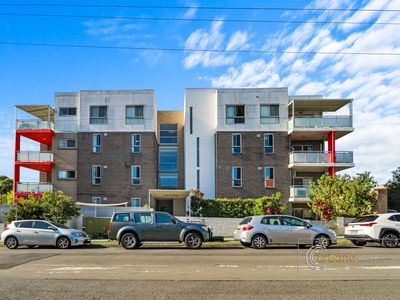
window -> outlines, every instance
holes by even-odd
[[[46,229],[50,230],[52,226],[49,223],[41,221],[35,221],[34,228],[42,229]]]
[[[265,217],[261,220],[261,224],[270,225],[281,225],[281,223],[279,217],[272,216],[270,217]]]
[[[266,133],[265,135],[264,133],[264,153],[269,154],[275,153],[274,152],[274,135],[270,133]]]
[[[241,187],[242,185],[242,167],[239,167],[235,166],[233,167],[232,168],[232,187]]]
[[[196,154],[197,163],[197,167],[200,167],[200,139],[201,138],[197,137],[196,142],[196,147],[197,151]]]
[[[227,105],[226,108],[226,124],[244,124],[245,122],[245,106],[243,105]]]
[[[264,175],[265,187],[266,188],[274,188],[275,186],[274,169],[275,168],[269,167],[265,167]]]
[[[76,140],[74,139],[61,139],[57,141],[57,145],[58,149],[72,149],[76,148]]]
[[[177,124],[160,124],[160,144],[177,144],[178,140],[177,133]]]
[[[261,105],[260,108],[260,120],[261,124],[278,124],[279,122],[279,105]]]
[[[92,204],[101,204],[101,202],[102,198],[100,197],[92,197],[91,201],[92,199]]]
[[[237,133],[233,133],[232,136],[232,152],[233,154],[237,154],[242,152],[242,147],[241,134]]]
[[[101,142],[101,134],[95,133],[96,134],[92,134],[92,152],[95,153],[100,153],[102,151]]]
[[[19,225],[18,227],[21,228],[32,228],[33,224],[33,221],[22,221]]]
[[[190,134],[193,134],[193,107],[190,107],[189,112],[189,118],[190,130]]]
[[[134,216],[135,223],[152,223],[152,220],[151,213],[135,213]]]
[[[351,223],[362,223],[371,222],[375,221],[378,217],[377,215],[371,215],[367,216],[359,217],[352,221]]]
[[[141,206],[141,202],[140,198],[131,198],[130,201],[130,206],[133,207],[139,207]]]
[[[126,106],[126,124],[143,124],[144,122],[144,106]]]
[[[161,224],[168,224],[173,223],[172,221],[172,217],[169,215],[161,213],[156,213],[155,216],[156,223]]]
[[[197,189],[200,189],[200,170],[199,169],[195,171],[197,171],[197,187],[196,185]]]
[[[141,183],[141,168],[142,167],[135,165],[131,167],[131,184],[134,185],[140,185]]]
[[[107,124],[107,106],[91,106],[90,109],[90,124]]]
[[[300,151],[302,152],[313,151],[313,149],[312,145],[293,145],[292,147],[294,152],[295,151]]]
[[[159,175],[159,179],[160,188],[165,189],[177,189],[178,187],[178,174],[174,173],[164,173]]]
[[[60,107],[59,112],[59,116],[63,117],[66,116],[76,116],[76,107]]]
[[[308,224],[307,223],[295,218],[289,217],[280,217],[282,224],[286,226],[299,226],[304,227]]]
[[[178,148],[176,147],[159,147],[159,170],[162,171],[177,171],[178,169]]]
[[[100,185],[101,183],[101,166],[99,165],[93,165],[92,168],[92,185]]]
[[[130,221],[130,217],[129,213],[118,213],[114,215],[113,223],[114,222],[128,222]]]
[[[134,153],[140,153],[141,151],[141,135],[139,134],[132,134],[131,137],[131,152]]]
[[[58,179],[62,180],[66,180],[75,179],[76,177],[76,171],[74,170],[58,170],[57,177]]]

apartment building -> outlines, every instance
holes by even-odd
[[[208,89],[185,89],[184,111],[157,111],[155,96],[153,90],[96,91],[82,91],[75,93],[55,93],[55,106],[17,106],[18,109],[33,115],[36,119],[16,120],[15,196],[19,197],[30,194],[39,195],[46,190],[62,190],[79,202],[106,205],[126,204],[132,206],[141,206],[145,205],[179,215],[185,214],[189,208],[189,196],[192,189],[200,189],[208,199],[225,197],[234,198],[254,198],[281,192],[283,200],[288,202],[289,213],[306,218],[312,217],[307,205],[307,186],[324,173],[331,174],[354,166],[352,151],[336,151],[335,141],[352,131],[352,99],[325,99],[320,96],[288,96],[287,88]],[[20,167],[27,167],[40,171],[40,183],[19,183]],[[21,135],[41,143],[40,152],[21,151],[18,140]]]

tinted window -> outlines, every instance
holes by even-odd
[[[379,217],[375,215],[369,215],[371,216],[366,216],[357,218],[353,221],[350,223],[356,223],[371,222],[377,219]]]
[[[252,217],[246,217],[248,218],[244,218],[239,224],[239,225],[248,224],[252,221]]]
[[[15,227],[19,227],[19,226],[21,222],[15,222],[13,223]]]
[[[33,225],[33,221],[24,221],[20,223],[19,228],[32,228]]]
[[[281,221],[283,225],[288,226],[305,226],[306,224],[306,223],[298,219],[289,217],[281,217]]]
[[[157,213],[155,216],[156,220],[156,223],[172,223],[172,217],[166,214]]]
[[[114,222],[129,222],[130,219],[129,214],[130,213],[118,213],[120,214],[115,214],[114,218]]]
[[[49,229],[49,228],[51,225],[46,222],[40,221],[35,221],[35,223],[34,228],[43,229]]]
[[[399,222],[400,220],[400,215],[393,215],[387,219],[392,221],[396,222]]]
[[[264,217],[261,222],[261,224],[272,225],[281,225],[279,218],[279,217],[272,216],[270,217]]]
[[[151,213],[135,213],[134,215],[135,223],[150,223],[152,222]]]

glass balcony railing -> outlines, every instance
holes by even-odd
[[[289,119],[289,130],[293,130],[297,128],[329,128],[348,127],[352,127],[352,116],[323,116],[321,117],[293,117]]]
[[[331,163],[331,152],[308,151],[304,152],[300,151],[294,151],[289,154],[290,159],[290,163],[308,163],[312,164],[314,163],[318,164],[323,163]],[[335,154],[335,163],[353,163],[353,151],[336,151]]]
[[[49,152],[29,151],[19,151],[17,155],[17,161],[24,162],[53,162],[53,153]]]
[[[28,119],[24,120],[17,120],[16,123],[16,129],[19,130],[27,130],[50,129],[54,130],[54,123],[49,121],[45,121],[37,119]]]
[[[300,186],[290,186],[290,198],[308,198],[309,188],[308,186],[302,186],[298,185]]]
[[[19,193],[37,193],[52,192],[53,190],[53,185],[49,183],[17,183],[16,191]]]

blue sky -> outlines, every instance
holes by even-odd
[[[0,45],[0,120],[0,144],[2,148],[0,155],[0,174],[12,176],[14,104],[53,104],[53,93],[61,91],[77,91],[87,89],[134,89],[151,88],[155,90],[159,109],[183,109],[184,88],[189,87],[266,87],[289,86],[289,94],[319,94],[329,97],[354,97],[355,132],[338,141],[338,150],[354,150],[356,166],[351,173],[368,170],[383,184],[390,176],[390,171],[400,165],[400,140],[396,132],[400,129],[400,57],[333,56],[294,54],[255,54],[197,53],[92,49],[11,46]],[[373,24],[377,22],[400,22],[400,14],[396,12],[351,12],[345,11],[293,12],[252,10],[243,11],[184,9],[83,8],[15,7],[0,7],[0,13],[22,13],[189,18],[206,18],[216,20],[211,22],[159,21],[142,21],[109,19],[0,16],[0,41],[14,42],[63,43],[127,46],[134,47],[158,47],[249,50],[376,52],[400,52],[400,26]],[[252,7],[299,7],[400,9],[399,1],[391,0],[361,1],[331,0],[317,1],[251,1]],[[250,6],[249,1],[154,1],[138,2],[118,1],[118,4],[134,4],[190,6]],[[303,24],[278,23],[274,24],[231,23],[224,21],[231,19],[300,20],[329,21],[359,21],[373,23],[369,25]],[[36,176],[31,172],[24,172],[24,180],[33,180]],[[56,1],[41,1],[41,3],[80,3],[77,1]],[[86,1],[84,3],[109,4],[113,1]],[[31,150],[36,146],[27,142],[23,145]]]

